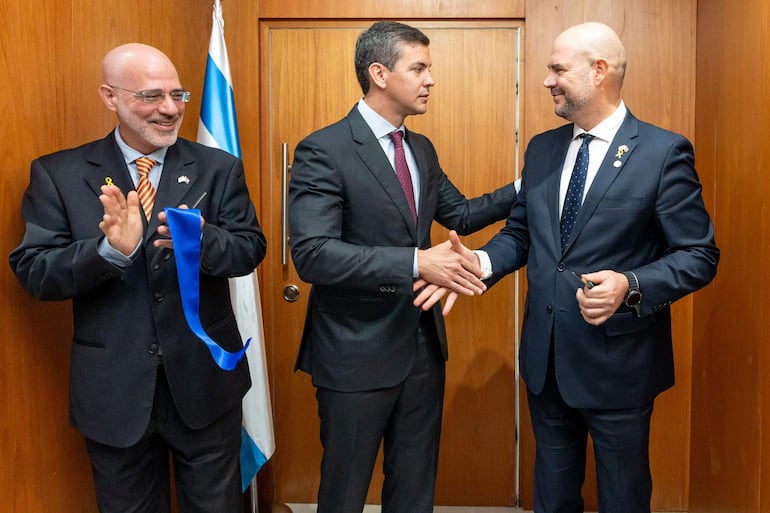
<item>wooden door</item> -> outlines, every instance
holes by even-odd
[[[269,240],[269,254],[263,265],[263,302],[277,447],[270,466],[278,502],[316,503],[321,451],[314,390],[307,374],[292,372],[302,329],[309,286],[298,279],[285,244],[284,208],[285,202],[284,149],[289,161],[298,142],[306,135],[345,116],[362,95],[354,73],[353,54],[357,36],[370,22],[290,22],[266,21],[261,24],[262,148],[263,223]],[[515,390],[516,280],[509,277],[481,298],[461,300],[447,320],[450,358],[448,363],[444,421],[436,503],[446,505],[513,505],[516,499],[516,395]],[[435,83],[427,114],[407,119],[407,126],[430,137],[437,149],[443,169],[466,196],[475,196],[509,182],[516,178],[517,48],[522,26],[513,22],[471,22],[443,21],[415,23],[430,37]],[[499,228],[499,224],[464,239],[471,248],[482,244]],[[379,462],[367,502],[379,503],[382,478]],[[446,240],[446,230],[436,225],[433,232],[434,242]],[[300,295],[294,303],[284,299],[297,291]]]

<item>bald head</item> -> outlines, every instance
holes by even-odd
[[[575,52],[583,54],[589,61],[594,62],[600,59],[606,60],[608,66],[608,78],[612,80],[618,88],[622,85],[626,67],[626,52],[623,44],[618,35],[607,25],[596,22],[588,22],[568,28],[559,35],[554,44],[572,48]]]
[[[154,78],[167,79],[172,78],[178,81],[178,76],[174,65],[164,53],[153,47],[139,43],[131,43],[116,47],[106,54],[102,63],[102,70],[104,82],[108,84],[124,84],[120,86],[132,89],[133,85],[124,85],[130,82],[135,82],[144,78]]]

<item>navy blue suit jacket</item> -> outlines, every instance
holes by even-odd
[[[715,274],[720,253],[715,244],[713,227],[702,200],[701,186],[695,173],[693,147],[684,137],[640,121],[629,112],[607,153],[581,207],[569,245],[563,253],[560,244],[559,199],[560,174],[573,132],[572,123],[535,136],[527,147],[521,190],[504,228],[485,246],[494,272],[491,283],[526,264],[528,288],[519,354],[522,377],[535,395],[542,390],[547,370],[549,347],[553,339],[555,370],[561,393],[570,406],[584,408],[630,408],[644,404],[675,383],[670,321],[670,303],[709,283]],[[581,317],[575,295],[580,285],[570,271],[581,274],[605,269],[635,272],[643,293],[640,318],[624,304],[603,326],[591,326]],[[615,156],[622,145],[628,148],[621,156]]]
[[[72,423],[85,437],[110,446],[127,447],[139,441],[150,421],[160,347],[167,378],[180,416],[190,428],[202,428],[239,404],[250,383],[247,363],[244,358],[232,372],[222,371],[213,361],[205,345],[190,331],[183,314],[173,252],[153,246],[158,227],[157,212],[162,208],[194,203],[205,190],[207,197],[199,206],[205,222],[202,239],[200,285],[200,318],[208,334],[230,352],[243,347],[230,302],[228,277],[251,273],[265,255],[266,244],[246,187],[241,160],[224,152],[182,139],[168,149],[152,215],[137,257],[125,268],[116,267],[100,256],[96,248],[104,236],[98,226],[104,212],[98,196],[108,177],[125,193],[135,188],[112,132],[107,138],[42,157],[32,162],[30,183],[21,206],[27,229],[20,244],[10,255],[10,264],[23,287],[35,298],[46,300],[73,299],[74,330],[70,377],[70,415]]]

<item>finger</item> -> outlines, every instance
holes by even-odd
[[[457,252],[462,252],[463,246],[456,231],[454,230],[450,230],[449,235],[449,241],[453,250]]]
[[[414,306],[420,307],[422,308],[426,301],[428,301],[436,290],[439,289],[439,286],[434,284],[428,284],[423,288],[413,301]]]
[[[413,285],[413,292],[416,292],[426,286],[428,283],[427,281],[421,278],[415,281]]]
[[[476,275],[471,272],[466,271],[462,271],[458,277],[455,281],[460,285],[464,287],[469,289],[474,290],[477,295],[481,295],[487,288],[486,284]]]
[[[458,297],[457,293],[450,292],[448,296],[445,304],[442,310],[442,315],[445,317],[450,313]]]

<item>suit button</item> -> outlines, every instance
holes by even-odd
[[[148,347],[148,352],[151,354],[155,354],[158,350],[158,344],[157,344],[154,343],[149,346]]]
[[[551,305],[547,305],[549,306],[546,306],[546,311],[548,314],[552,314],[553,310],[553,307]]]
[[[162,302],[165,298],[162,293],[157,292],[153,294],[154,300],[157,302]]]
[[[160,270],[161,267],[160,264],[156,264],[153,266],[153,270],[157,271]]]
[[[560,262],[557,267],[557,269],[559,272],[563,272],[566,268],[565,264],[562,262]]]

